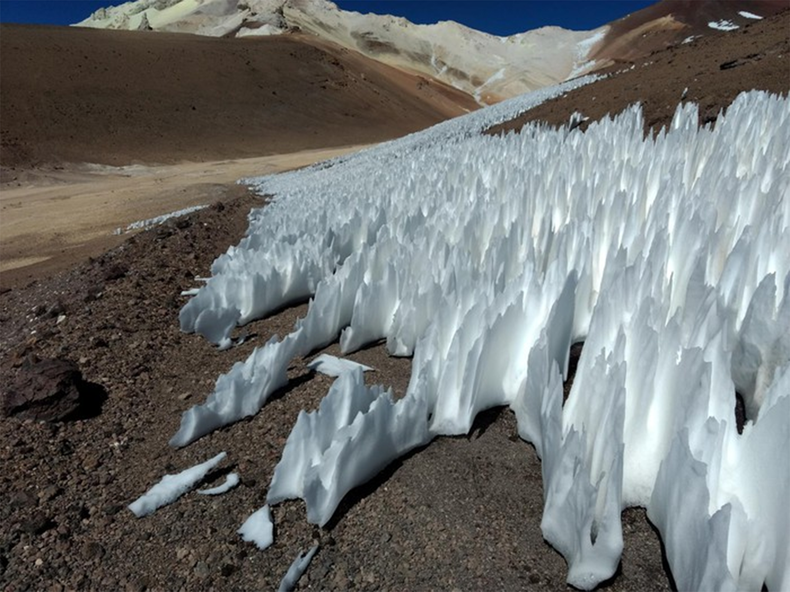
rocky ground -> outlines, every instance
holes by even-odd
[[[772,18],[754,22],[736,31],[711,35],[658,52],[632,63],[623,63],[610,67],[607,71],[617,74],[599,82],[573,91],[558,100],[546,103],[516,119],[494,128],[488,132],[494,134],[519,129],[529,121],[541,121],[556,125],[567,123],[571,113],[578,112],[594,121],[610,113],[614,114],[639,101],[643,108],[646,127],[656,131],[669,124],[676,108],[680,102],[693,102],[699,105],[701,123],[713,123],[721,110],[726,108],[738,94],[745,90],[758,89],[776,93],[787,93],[790,88],[790,8]]]
[[[217,376],[274,334],[284,335],[306,310],[306,303],[245,327],[247,342],[221,353],[201,338],[179,332],[177,315],[185,300],[179,293],[196,286],[198,277],[208,275],[211,262],[244,234],[248,209],[262,204],[257,196],[245,195],[134,236],[102,256],[20,288],[4,289],[0,295],[0,379],[6,411],[15,413],[0,421],[0,493],[0,589],[7,591],[84,590],[273,590],[296,555],[316,542],[321,545],[298,590],[565,589],[565,561],[541,537],[542,488],[540,464],[533,448],[518,438],[512,413],[500,408],[481,414],[468,437],[442,438],[393,464],[370,483],[350,493],[327,528],[309,526],[302,502],[287,502],[274,507],[275,544],[262,553],[235,533],[245,518],[264,503],[268,483],[299,409],[315,409],[333,380],[308,371],[303,360],[290,367],[290,384],[255,417],[214,433],[179,451],[166,444],[177,428],[183,411],[206,398]],[[619,573],[603,587],[613,590],[666,590],[674,587],[663,560],[660,540],[640,508],[623,512],[625,548]],[[180,471],[225,449],[229,456],[206,481],[217,485],[231,469],[241,474],[240,486],[217,498],[191,494],[147,517],[138,519],[125,507],[167,473]],[[410,360],[389,358],[379,345],[349,356],[375,368],[367,382],[391,385],[401,394],[408,383]],[[619,99],[608,95],[605,81],[584,90],[616,110]],[[654,96],[649,66],[630,71],[643,73],[639,96],[645,102]],[[734,44],[728,61],[745,59],[736,41],[750,34],[732,33],[721,42]],[[566,121],[576,105],[561,106],[570,96],[553,103],[558,120]],[[35,397],[46,390],[63,392],[56,407]],[[785,49],[774,62],[780,76],[789,72]],[[73,366],[53,366],[52,359],[72,361]],[[727,74],[717,62],[711,76]],[[777,29],[788,31],[786,12]],[[740,76],[745,90],[754,81]],[[671,58],[656,54],[656,65]],[[773,27],[768,21],[748,28]]]

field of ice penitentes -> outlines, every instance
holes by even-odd
[[[788,589],[790,585],[790,219],[790,109],[787,99],[756,92],[741,95],[715,125],[700,128],[695,105],[680,106],[669,129],[645,138],[639,106],[580,131],[533,126],[504,137],[481,136],[479,130],[564,90],[569,86],[538,92],[323,166],[255,180],[258,192],[276,196],[270,205],[251,214],[248,236],[213,263],[212,276],[181,312],[182,327],[229,348],[232,328],[311,295],[309,312],[284,339],[271,341],[219,378],[207,402],[186,412],[171,444],[182,447],[218,427],[259,412],[272,392],[286,383],[288,362],[338,339],[345,353],[384,338],[391,355],[414,357],[407,396],[395,402],[386,388],[365,386],[361,369],[342,372],[318,410],[300,415],[268,491],[269,504],[297,496],[306,500],[309,521],[325,525],[344,495],[398,457],[438,435],[466,434],[479,411],[506,404],[516,415],[521,437],[534,444],[543,462],[544,501],[543,536],[568,560],[568,583],[587,590],[615,573],[622,549],[621,510],[642,505],[661,534],[675,582],[681,590]],[[562,388],[571,344],[583,341],[584,347],[570,396],[564,404]],[[737,392],[744,399],[747,421],[739,435],[734,412]]]

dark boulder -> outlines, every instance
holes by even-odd
[[[106,396],[104,389],[99,385],[85,381],[77,365],[73,362],[61,359],[34,359],[23,364],[16,377],[3,396],[2,409],[4,415],[49,422],[65,421],[89,417],[97,415]]]

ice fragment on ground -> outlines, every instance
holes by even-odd
[[[225,493],[239,484],[239,475],[236,473],[229,473],[227,476],[225,481],[220,485],[212,488],[200,490],[197,491],[198,494],[207,495],[219,495]]]
[[[263,550],[269,547],[273,542],[273,524],[270,509],[268,505],[264,506],[249,516],[238,531],[244,541],[253,542],[259,549]]]
[[[278,588],[278,592],[289,592],[293,590],[299,580],[306,570],[309,564],[319,547],[317,543],[308,551],[304,553],[300,553],[291,565],[282,579]]]
[[[206,462],[192,467],[175,475],[166,475],[142,496],[127,507],[138,517],[146,516],[160,507],[171,503],[193,488],[215,467],[226,457],[226,453],[222,452]]]
[[[757,15],[753,13],[746,11],[739,11],[739,13],[738,14],[745,18],[747,18],[757,20],[762,20],[763,17]]]
[[[363,372],[372,370],[372,368],[351,360],[338,358],[327,354],[322,354],[307,364],[307,367],[320,373],[333,377],[337,377],[345,372],[349,372],[358,367],[362,368]]]

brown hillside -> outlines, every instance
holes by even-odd
[[[2,140],[1,165],[9,166],[64,161],[120,165],[132,162],[170,162],[246,157],[325,147],[375,142],[412,132],[478,107],[472,98],[440,83],[396,70],[337,46],[302,36],[243,39],[218,39],[179,34],[114,31],[4,24],[0,29],[0,136]]]
[[[593,120],[616,113],[637,102],[642,103],[647,127],[656,129],[669,123],[678,104],[683,100],[699,103],[701,119],[705,122],[714,121],[720,110],[725,109],[740,92],[754,89],[786,94],[790,87],[790,9],[768,19],[757,21],[736,31],[712,35],[655,53],[630,69],[612,73],[610,77],[570,92],[556,100],[545,103],[515,119],[492,128],[488,133],[493,134],[519,129],[529,122],[542,121],[557,125],[567,123],[570,114],[577,111]]]

